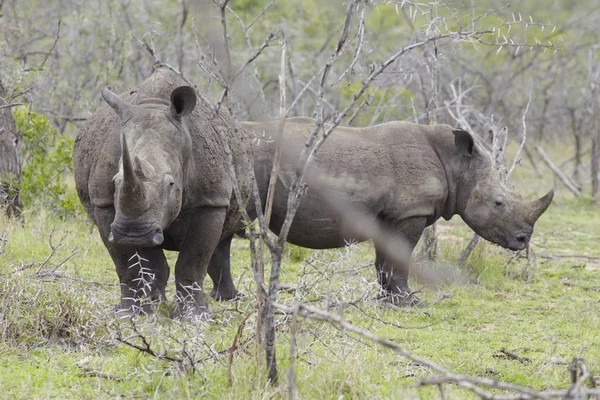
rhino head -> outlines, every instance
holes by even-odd
[[[112,244],[145,247],[159,246],[164,240],[164,231],[175,219],[181,210],[184,177],[192,151],[192,142],[183,117],[192,113],[196,103],[196,95],[194,89],[188,86],[183,86],[173,90],[169,102],[158,99],[152,99],[137,105],[131,104],[106,88],[102,90],[103,99],[117,112],[121,122],[120,140],[121,144],[121,155],[118,173],[113,177],[115,190],[114,195],[115,216],[108,239]]]
[[[521,250],[527,246],[533,232],[534,224],[550,205],[554,195],[554,189],[549,190],[547,194],[536,200],[529,202],[523,201],[519,196],[512,193],[503,185],[488,153],[476,146],[472,136],[467,132],[460,130],[454,130],[455,145],[460,155],[460,159],[452,168],[454,176],[457,182],[456,197],[456,210],[469,227],[482,237],[503,247],[513,250]]]

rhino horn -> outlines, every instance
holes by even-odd
[[[121,209],[132,211],[132,212],[145,210],[147,207],[147,198],[144,184],[136,172],[128,147],[127,141],[123,132],[121,134],[121,147],[122,151],[121,156],[122,170],[123,178],[121,192],[119,199]]]
[[[133,105],[129,103],[116,94],[111,91],[108,87],[104,87],[101,91],[102,96],[105,101],[113,108],[123,123],[125,122],[133,116]]]
[[[529,208],[527,218],[532,224],[536,222],[539,217],[544,213],[551,203],[553,199],[554,195],[554,189],[551,189],[547,194],[540,198],[531,202],[528,208]]]

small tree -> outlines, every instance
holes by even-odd
[[[6,90],[0,81],[0,208],[5,208],[5,212],[9,215],[19,215],[22,207],[20,196],[21,171],[19,157],[19,137],[17,133],[14,119],[11,112],[12,105],[6,98]]]

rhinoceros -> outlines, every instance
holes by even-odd
[[[554,194],[553,189],[537,200],[525,202],[505,188],[492,164],[491,156],[477,144],[468,132],[445,125],[424,125],[397,121],[364,128],[340,127],[328,138],[314,159],[314,170],[330,172],[336,179],[322,179],[318,185],[327,184],[327,193],[341,199],[379,223],[386,230],[404,239],[411,253],[425,228],[441,217],[448,220],[457,214],[481,237],[511,250],[520,250],[526,247],[533,232],[534,224],[550,205]],[[314,249],[341,248],[351,241],[370,239],[346,230],[343,214],[324,197],[322,188],[312,187],[309,180],[307,191],[302,198],[287,239],[291,244]],[[279,233],[286,215],[288,192],[299,165],[297,159],[317,121],[302,117],[286,119],[282,144],[282,162],[274,197],[270,228],[275,234]],[[382,247],[375,244],[377,277],[382,291],[403,305],[420,304],[420,299],[410,295],[407,265],[395,265]],[[236,295],[229,269],[229,246],[231,238],[221,243],[209,268],[209,273],[215,285],[211,295],[227,299]],[[274,157],[275,143],[261,138],[254,146],[254,168],[263,207]],[[253,122],[242,124],[248,135],[260,138],[276,136],[277,122]],[[251,212],[254,202],[250,201],[248,208]]]
[[[163,250],[179,251],[175,267],[176,294],[173,316],[205,316],[209,311],[202,293],[202,285],[211,256],[221,238],[228,238],[240,228],[238,202],[234,197],[234,182],[230,174],[231,161],[235,167],[242,205],[250,194],[250,159],[243,132],[235,129],[231,119],[224,111],[218,112],[177,73],[165,67],[157,67],[149,78],[137,87],[119,96],[105,87],[101,94],[108,105],[101,107],[80,130],[74,146],[73,159],[77,192],[87,214],[97,226],[102,240],[114,262],[121,285],[121,297],[117,309],[127,311],[149,311],[152,307],[141,299],[163,300],[170,271]]]

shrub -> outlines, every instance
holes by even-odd
[[[18,131],[21,136],[21,158],[23,163],[20,192],[25,209],[45,208],[63,218],[79,213],[81,209],[73,189],[68,187],[65,175],[72,172],[71,156],[74,140],[57,132],[44,115],[31,112],[26,106],[13,108],[13,113]]]

